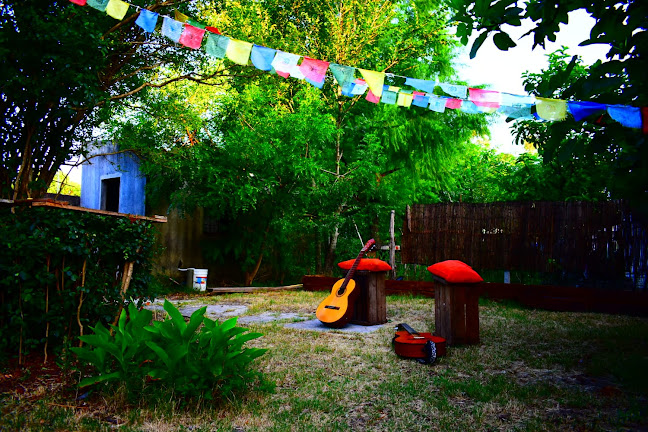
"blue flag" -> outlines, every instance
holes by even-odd
[[[150,33],[154,32],[157,21],[159,14],[146,9],[141,9],[138,17],[136,21],[136,24],[141,27],[145,31]]]
[[[263,47],[265,46],[254,45],[251,52],[251,61],[256,68],[265,71],[272,71],[272,62],[276,54],[276,50],[271,48]]]

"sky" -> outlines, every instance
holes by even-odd
[[[522,73],[526,71],[538,73],[549,65],[547,55],[564,46],[569,47],[568,53],[572,55],[579,54],[586,65],[592,64],[599,59],[604,59],[609,47],[601,44],[579,47],[579,43],[589,38],[590,31],[595,22],[583,9],[569,13],[569,21],[567,25],[561,24],[556,43],[547,42],[544,51],[540,46],[532,50],[533,40],[532,35],[519,39],[533,26],[529,19],[520,27],[509,26],[504,29],[518,45],[507,51],[501,51],[493,44],[491,35],[478,51],[474,59],[469,59],[469,52],[474,36],[457,60],[457,66],[459,77],[467,82],[469,87],[485,84],[492,90],[522,95],[526,95],[522,82]],[[508,126],[503,117],[499,116],[490,128],[492,146],[502,152],[518,155],[525,150],[522,146],[514,145]]]

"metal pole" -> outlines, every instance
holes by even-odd
[[[392,267],[391,274],[391,279],[395,279],[396,276],[395,259],[395,210],[392,210],[390,217],[390,266]]]

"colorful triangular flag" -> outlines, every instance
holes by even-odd
[[[179,40],[182,34],[184,24],[169,17],[165,16],[163,21],[162,28],[162,34],[177,43]]]
[[[544,120],[556,121],[557,120],[564,120],[566,116],[567,110],[567,104],[565,100],[542,98],[538,97],[536,100],[536,111],[539,117]]]
[[[382,94],[385,75],[384,72],[379,72],[362,69],[358,69],[372,92],[377,98],[380,98]]]
[[[186,46],[194,49],[198,49],[201,47],[203,38],[205,33],[205,29],[204,29],[187,24],[185,24],[184,29],[178,42]]]
[[[207,41],[205,47],[205,51],[210,55],[217,58],[224,58],[226,55],[227,49],[230,42],[230,38],[220,35],[210,33],[207,38]]]
[[[636,107],[620,105],[610,105],[607,109],[609,115],[616,121],[624,126],[631,128],[642,128],[642,117],[640,108]]]
[[[102,12],[105,12],[107,6],[110,0],[87,0],[87,5],[96,9]]]
[[[250,58],[253,65],[258,69],[265,71],[272,71],[272,62],[274,58],[276,53],[275,49],[265,47],[257,45],[253,45]]]
[[[436,81],[419,79],[410,78],[406,78],[405,85],[407,85],[428,93],[433,93],[434,89],[437,84]]]
[[[149,33],[154,32],[155,28],[159,14],[146,9],[141,9],[138,17],[135,23],[139,26],[144,30]]]

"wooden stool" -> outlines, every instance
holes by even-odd
[[[350,323],[364,325],[375,325],[387,323],[386,312],[385,279],[386,271],[374,271],[362,270],[356,272],[353,278],[356,282],[357,298],[354,308],[354,313]]]
[[[448,345],[479,344],[479,314],[478,303],[480,287],[480,283],[451,283],[440,277],[434,275],[435,285],[435,334],[446,339]]]

